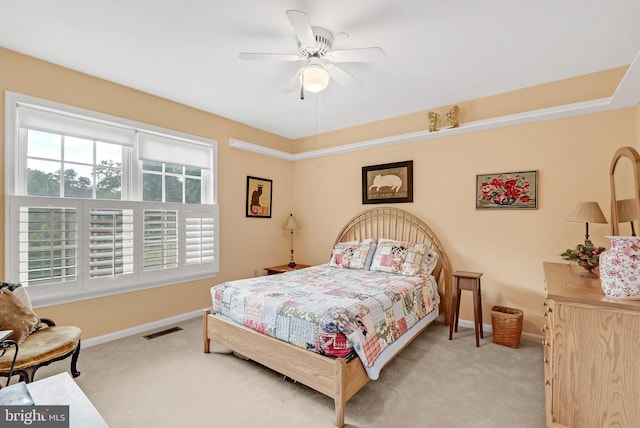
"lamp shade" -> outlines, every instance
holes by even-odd
[[[637,220],[637,216],[636,199],[625,199],[617,201],[618,221],[621,222],[631,222]]]
[[[326,89],[329,83],[329,76],[326,70],[320,65],[312,64],[305,68],[302,72],[301,77],[303,86],[305,90],[314,93],[322,91]]]
[[[298,226],[294,216],[292,215],[294,214],[290,214],[290,216],[288,217],[286,222],[283,228],[285,230],[295,230],[299,229],[299,226]]]
[[[568,219],[568,221],[591,223],[608,223],[602,211],[597,202],[579,202],[575,207]]]

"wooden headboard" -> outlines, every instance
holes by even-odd
[[[452,269],[447,255],[440,241],[432,230],[424,221],[410,213],[401,209],[386,207],[367,209],[351,219],[343,228],[338,235],[334,243],[371,238],[375,239],[384,238],[416,243],[425,243],[438,253],[438,261],[433,273],[438,283],[438,288],[441,299],[440,309],[444,316],[444,321],[447,325],[450,319],[452,278]]]

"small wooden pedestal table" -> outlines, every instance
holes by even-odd
[[[473,292],[474,314],[474,320],[476,347],[479,347],[479,338],[483,338],[483,325],[482,316],[481,293],[481,286],[480,277],[484,274],[473,272],[455,271],[453,275],[452,303],[451,310],[449,340],[452,340],[453,331],[458,332],[458,325],[460,304],[461,290],[469,290]]]

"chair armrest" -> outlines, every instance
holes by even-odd
[[[49,327],[56,326],[55,322],[52,320],[48,318],[40,318],[40,321],[43,323],[48,325]]]

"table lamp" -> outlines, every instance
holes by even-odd
[[[294,260],[294,230],[299,229],[297,223],[293,214],[290,214],[283,228],[285,230],[290,230],[291,236],[291,257],[288,266],[293,267],[297,266]]]
[[[568,221],[579,222],[585,222],[585,246],[593,246],[592,242],[589,239],[589,223],[602,223],[606,225],[607,221],[602,211],[597,202],[579,202],[575,207],[571,215],[569,216]]]
[[[630,222],[632,234],[632,236],[636,236],[634,225],[634,221],[637,220],[637,216],[636,199],[625,199],[616,201],[617,205],[618,217],[618,221],[621,223],[626,222]]]

